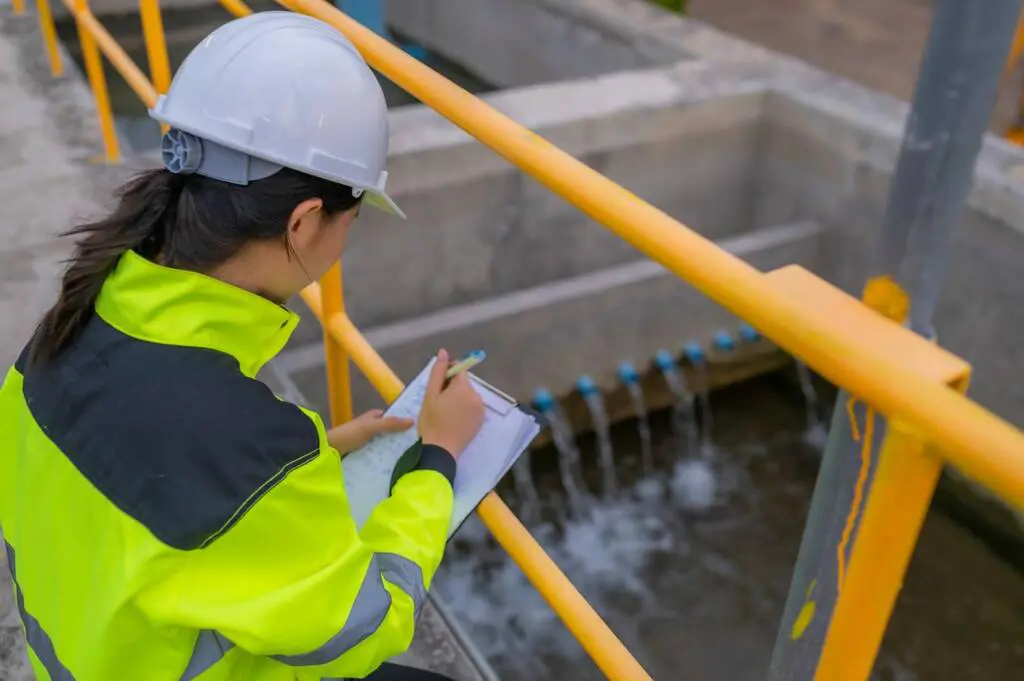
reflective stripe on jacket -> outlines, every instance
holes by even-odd
[[[27,366],[24,352],[0,389],[0,525],[34,669],[40,681],[303,681],[333,677],[362,677],[410,645],[416,616],[441,559],[453,503],[454,460],[443,449],[421,458],[420,466],[401,477],[361,530],[355,527],[345,494],[339,455],[328,443],[318,415],[281,400],[253,376],[282,348],[299,320],[294,313],[265,299],[200,274],[163,267],[128,252],[105,283],[93,316],[82,334],[55,360],[39,367]]]

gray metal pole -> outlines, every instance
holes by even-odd
[[[973,171],[994,105],[999,81],[1021,11],[1021,0],[937,0],[899,158],[891,185],[874,274],[887,274],[900,283],[911,298],[910,327],[929,338],[933,333],[932,322],[950,255],[953,233],[961,218],[973,181]],[[850,394],[840,391],[768,675],[769,681],[809,681],[813,678],[836,601],[837,549],[853,498],[853,489],[858,475],[860,443],[853,441],[846,406]],[[814,601],[814,614],[800,636],[793,638],[793,627],[808,600]],[[881,422],[876,428],[874,452],[878,452],[885,428]],[[860,407],[857,419],[864,424],[864,410]],[[874,475],[873,463],[867,490]]]

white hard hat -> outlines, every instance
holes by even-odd
[[[285,167],[352,187],[356,196],[364,194],[369,203],[404,218],[404,214],[385,192],[389,127],[386,102],[378,80],[352,44],[334,28],[314,18],[291,12],[260,12],[224,24],[197,45],[178,69],[167,94],[159,97],[149,116],[171,127],[161,145],[165,164],[172,172],[193,173],[241,185],[270,176]]]

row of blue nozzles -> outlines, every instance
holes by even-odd
[[[714,335],[712,345],[716,350],[728,352],[736,348],[737,338],[727,331],[721,330]],[[704,361],[706,356],[703,348],[698,342],[688,342],[682,349],[682,357],[693,364],[699,364]],[[542,412],[547,412],[554,408],[555,402],[553,395],[546,389],[541,388],[534,393],[533,405]],[[636,383],[641,377],[635,366],[630,361],[623,361],[618,368],[619,379],[626,384]],[[662,372],[676,366],[676,358],[668,350],[659,350],[654,356],[654,363]],[[595,394],[599,391],[597,385],[589,375],[584,374],[577,380],[576,387],[578,392],[585,397]],[[761,337],[758,331],[748,324],[742,323],[736,331],[740,342],[751,343],[758,341]]]

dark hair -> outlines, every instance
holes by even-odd
[[[151,260],[159,256],[161,265],[202,272],[213,268],[237,253],[246,242],[284,237],[289,217],[298,204],[310,198],[321,198],[326,218],[353,208],[360,202],[349,187],[287,169],[244,186],[227,183],[197,175],[179,175],[160,168],[140,174],[119,189],[117,208],[103,220],[76,226],[62,235],[80,237],[64,274],[58,300],[42,319],[31,342],[29,361],[43,363],[57,356],[79,334],[94,313],[94,305],[104,282],[124,253],[132,249]]]

